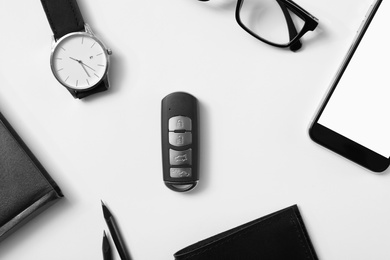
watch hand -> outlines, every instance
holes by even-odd
[[[93,71],[95,71],[93,68],[87,65],[80,60],[80,63],[85,66],[92,70]]]
[[[84,70],[88,76],[89,78],[90,76],[86,69],[83,65],[85,65],[81,62],[79,62],[79,63]]]
[[[81,60],[78,60],[74,58],[70,57],[69,58],[78,62],[79,63],[81,63]]]
[[[72,57],[68,57],[71,59],[78,62],[86,73],[89,78],[90,76],[88,72],[84,66],[87,66],[88,68],[88,66],[84,64],[81,60],[78,60]]]

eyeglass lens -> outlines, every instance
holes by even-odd
[[[288,43],[297,35],[290,35],[289,32],[287,19],[291,19],[298,34],[301,31],[304,25],[304,21],[288,9],[286,7],[283,3],[276,0],[244,0],[240,10],[240,17],[241,21],[247,28],[260,37],[270,42],[283,45]]]

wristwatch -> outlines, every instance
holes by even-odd
[[[80,99],[96,93],[104,91],[109,88],[108,76],[109,62],[109,57],[112,53],[94,34],[88,24],[84,23],[84,21],[76,0],[41,0],[45,12],[51,28],[53,32],[53,40],[50,61],[51,69],[56,79],[64,86],[65,86],[74,97]]]

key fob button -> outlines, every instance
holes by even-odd
[[[170,177],[175,178],[183,178],[188,177],[186,178],[192,177],[192,169],[190,168],[170,168]]]
[[[192,149],[190,149],[183,151],[178,151],[171,149],[169,149],[170,160],[170,164],[173,165],[191,165],[192,163]]]
[[[191,131],[192,129],[191,119],[189,117],[181,116],[174,116],[169,119],[169,131],[178,131],[182,130],[187,131]]]
[[[192,134],[191,132],[177,133],[173,132],[169,132],[169,142],[171,145],[179,147],[191,144],[192,142]]]

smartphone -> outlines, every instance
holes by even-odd
[[[390,38],[388,27],[390,23],[390,1],[375,0],[370,8],[347,54],[334,78],[324,99],[309,128],[310,138],[317,143],[374,172],[381,172],[387,169],[390,163],[390,46],[388,45]]]

